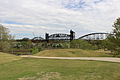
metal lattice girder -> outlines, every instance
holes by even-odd
[[[40,37],[35,37],[31,40],[44,40],[44,38]]]
[[[106,38],[107,38],[107,37],[109,33],[92,33],[85,35],[78,38],[79,39],[92,40],[102,40]]]
[[[49,40],[61,40],[59,39],[63,40],[67,40],[70,39],[70,35],[69,34],[65,34],[60,33],[56,34],[53,34],[49,36]]]

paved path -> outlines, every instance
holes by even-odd
[[[34,56],[28,55],[24,55],[20,57],[29,58],[34,58],[47,59],[65,59],[78,60],[90,60],[103,61],[116,62],[120,62],[120,58],[116,58],[108,57],[48,57]]]

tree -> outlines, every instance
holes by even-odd
[[[12,39],[12,37],[9,33],[9,30],[2,25],[0,25],[0,51],[7,52],[10,48],[10,39]]]
[[[114,23],[113,28],[114,26],[114,28],[111,34],[110,34],[106,40],[106,44],[105,44],[108,50],[109,50],[113,53],[115,54],[113,55],[119,55],[120,53],[120,18],[118,18]]]

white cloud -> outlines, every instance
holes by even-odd
[[[120,0],[0,0],[0,23],[6,26],[10,29],[12,34],[19,33],[19,34],[22,33],[21,35],[25,33],[32,34],[33,32],[38,35],[45,35],[43,34],[47,32],[52,33],[63,32],[68,33],[70,29],[72,29],[77,32],[77,37],[84,34],[92,32],[108,32],[112,30],[112,25],[116,18],[118,18],[120,13]],[[79,5],[83,5],[83,7],[79,7]],[[66,6],[67,4],[67,8]]]

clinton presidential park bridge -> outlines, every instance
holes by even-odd
[[[51,35],[48,33],[45,34],[45,38],[39,37],[35,37],[32,39],[30,40],[33,42],[50,42],[57,41],[55,42],[63,41],[63,42],[65,41],[69,41],[76,40],[75,36],[75,32],[71,30],[70,29],[70,34],[66,34],[62,33],[51,34]],[[87,34],[82,36],[77,39],[78,40],[102,40],[106,39],[109,34],[110,33],[89,33],[91,34]],[[28,39],[29,38],[24,38],[21,40],[17,40],[19,41],[23,41]]]

